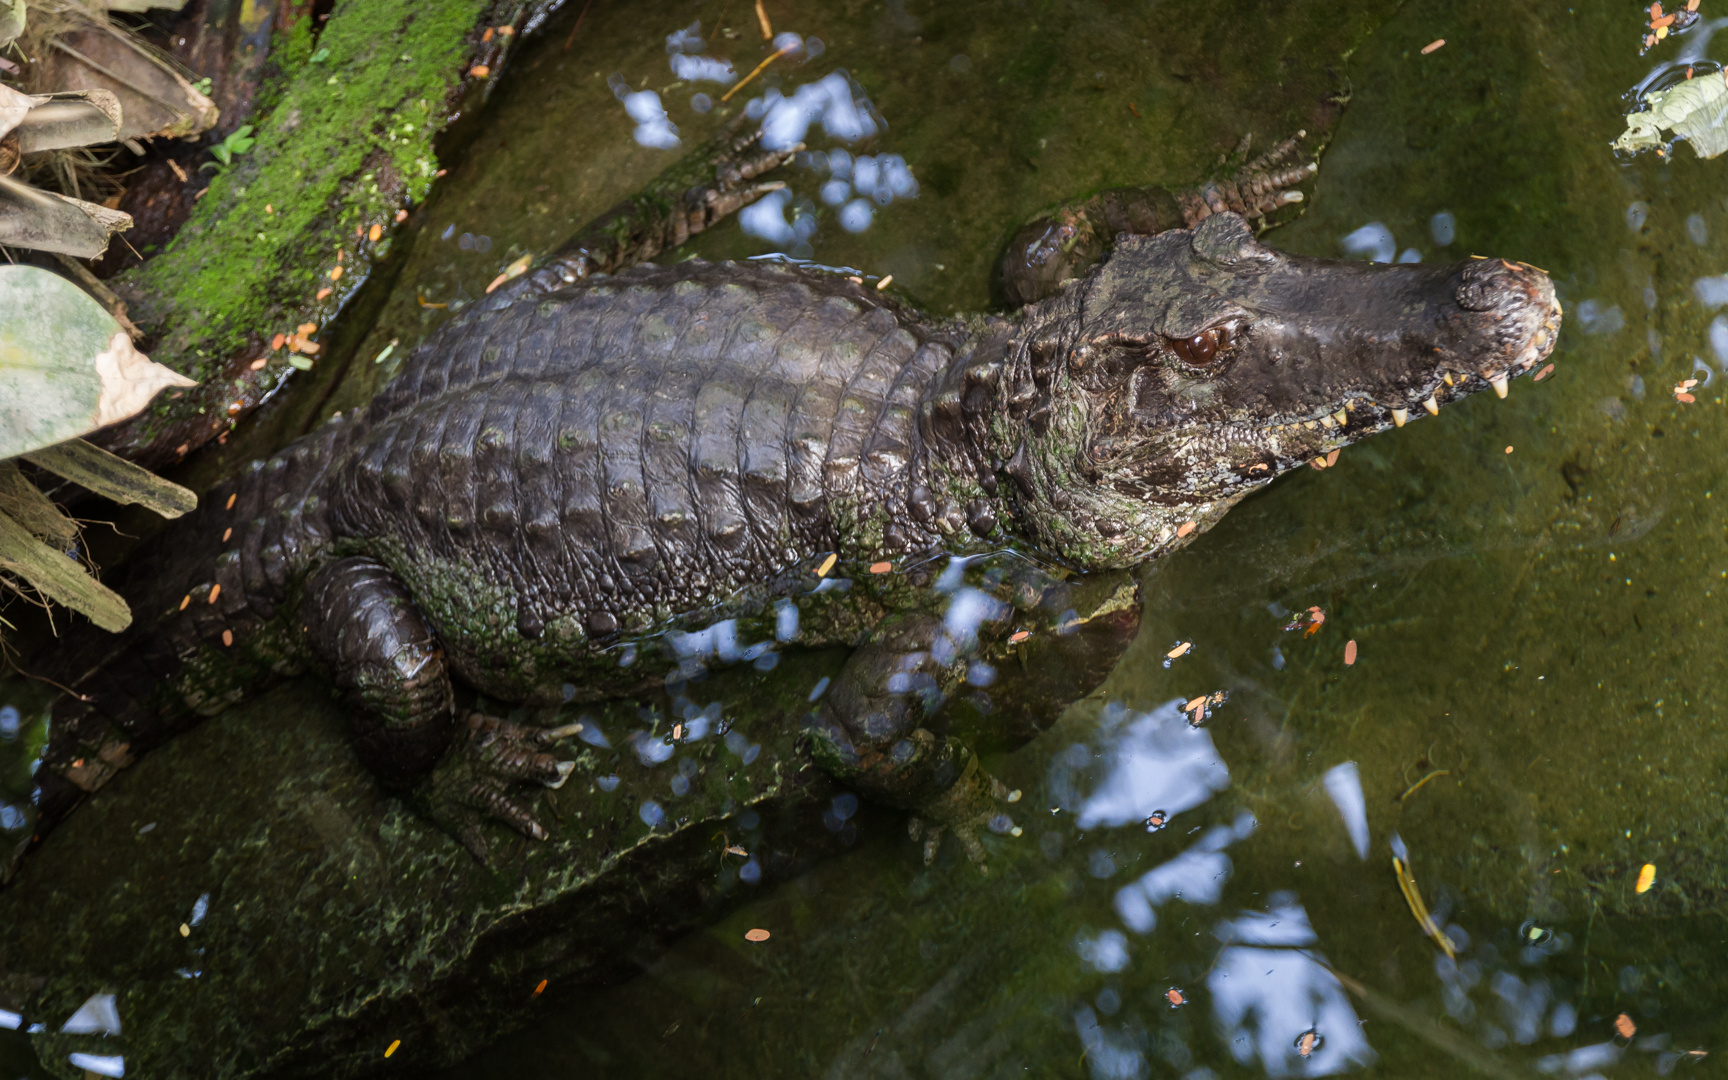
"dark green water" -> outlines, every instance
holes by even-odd
[[[1011,227],[1050,203],[1111,183],[1194,183],[1251,132],[1259,146],[1329,116],[1328,97],[1350,96],[1301,219],[1268,235],[1275,247],[1333,257],[1371,221],[1427,261],[1504,254],[1548,269],[1568,311],[1552,377],[1461,403],[1272,486],[1191,547],[1147,569],[1141,638],[1103,687],[1026,748],[988,764],[1025,795],[1021,838],[991,838],[988,878],[950,851],[926,870],[897,815],[866,810],[854,823],[857,845],[684,939],[620,986],[548,988],[532,1026],[444,1076],[890,1077],[1316,1075],[1355,1070],[1386,1076],[1715,1075],[1728,1048],[1728,732],[1719,700],[1728,562],[1721,365],[1700,280],[1728,272],[1728,164],[1694,159],[1614,161],[1624,91],[1684,49],[1708,58],[1708,24],[1638,57],[1644,15],[1635,5],[1371,4],[922,4],[768,4],[777,28],[822,38],[824,56],[780,72],[785,90],[844,66],[889,122],[870,150],[904,156],[921,188],[850,236],[826,209],[812,246],[816,260],[886,275],[936,312],[987,306],[989,267]],[[676,153],[637,146],[606,76],[666,87],[664,35],[699,18],[711,33],[721,4],[596,2],[567,53],[573,9],[552,22],[417,225],[399,277],[330,393],[283,402],[272,431],[363,400],[442,314],[419,304],[472,297],[518,252],[540,252],[662,168]],[[1459,948],[1444,961],[1405,903],[1392,868],[1392,836],[1405,843],[1423,895]],[[749,5],[734,0],[712,49],[746,71],[764,54]],[[1368,824],[1363,858],[1330,791],[1348,791],[1341,765],[1354,762]],[[764,251],[732,221],[688,247],[712,259]],[[1166,704],[1222,688],[1231,697],[1197,733]],[[662,94],[688,145],[717,121],[691,113],[689,94],[710,84]],[[1686,405],[1672,394],[1697,357],[1712,380]],[[1313,636],[1283,627],[1311,605],[1327,616]],[[816,199],[820,177],[791,171],[794,193]],[[1456,236],[1440,244],[1432,218],[1453,217]],[[1296,1054],[1308,1030],[1321,1038],[1311,1059]],[[1153,809],[1174,815],[1158,832],[1143,825]],[[1621,1013],[1637,1026],[1633,1040],[1614,1037]]]

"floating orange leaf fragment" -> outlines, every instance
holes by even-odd
[[[184,611],[190,604],[192,599],[191,594],[187,594],[183,599],[179,606],[179,610]]]
[[[485,294],[490,294],[510,279],[509,273],[501,273],[487,285],[485,289]]]
[[[1354,639],[1347,641],[1344,651],[1344,665],[1349,666],[1354,664],[1357,658],[1358,648],[1356,641]]]
[[[1436,40],[1425,46],[1421,50],[1421,55],[1428,55],[1433,53],[1446,44],[1445,39],[1441,38]]]
[[[1509,445],[1504,448],[1504,453],[1509,455],[1514,452],[1514,447]]]
[[[237,500],[237,493],[234,493],[229,496],[225,506],[225,510],[232,510]]]
[[[893,567],[891,562],[885,561],[871,564],[868,569],[871,574],[875,575],[888,573],[892,571]]]
[[[307,322],[299,325],[296,332],[301,335],[309,335],[315,333],[317,329],[317,324],[311,322]]]
[[[208,604],[215,604],[219,596],[221,589],[220,583],[213,585],[208,595]]]
[[[515,31],[514,27],[510,25],[505,25],[497,27],[497,33],[501,36],[507,37],[514,35]]]
[[[471,77],[482,78],[487,78],[490,74],[490,68],[486,65],[480,64],[471,68],[469,73]]]
[[[224,629],[222,636],[222,642],[225,647],[231,647],[234,639],[232,629]]]
[[[1683,392],[1676,392],[1675,397],[1678,402],[1690,404],[1695,403],[1696,399],[1694,395]]]
[[[331,281],[339,280],[343,272],[343,266],[337,265],[328,272],[328,276]]]
[[[1194,521],[1190,520],[1184,522],[1177,528],[1177,537],[1185,537],[1197,530],[1197,525]]]
[[[398,224],[406,220],[408,216],[408,211],[405,209],[399,209],[394,219]]]
[[[1616,1034],[1625,1039],[1631,1039],[1637,1031],[1637,1025],[1627,1013],[1621,1013],[1615,1018],[1613,1026]]]
[[[224,531],[222,538],[222,542],[225,543],[230,539],[233,531],[232,527],[228,527]]]
[[[1304,631],[1304,636],[1310,636],[1317,632],[1327,619],[1322,609],[1317,606],[1312,606],[1308,609],[1309,625]]]
[[[1187,1003],[1187,1000],[1182,990],[1176,987],[1171,987],[1166,992],[1164,996],[1167,1001],[1172,1008],[1177,1008]]]
[[[531,998],[538,997],[545,990],[548,985],[549,980],[543,978],[535,987],[531,994]]]
[[[280,333],[276,333],[271,340],[271,350],[275,351],[280,349],[287,339],[287,335]]]
[[[495,32],[493,27],[487,27],[483,33],[482,38],[482,43],[489,43],[492,39]]]
[[[1010,636],[1009,641],[1012,645],[1025,641],[1031,636],[1029,630],[1019,630]]]
[[[372,242],[377,242],[382,237],[382,224],[374,223],[368,231],[367,236],[368,240]]]
[[[1540,381],[1552,373],[1555,367],[1554,363],[1548,363],[1533,376],[1533,381]]]
[[[837,553],[829,553],[824,560],[816,570],[816,576],[821,577],[825,577],[833,568],[837,561]]]
[[[1643,865],[1638,875],[1635,886],[1635,894],[1644,894],[1652,888],[1656,877],[1656,868],[1653,863]]]
[[[401,1039],[396,1039],[391,1042],[384,1053],[384,1057],[388,1058],[394,1054],[401,1044]]]
[[[315,301],[321,301],[327,298],[332,293],[333,289],[327,286],[318,290],[315,296]]]
[[[1328,467],[1335,465],[1340,453],[1340,449],[1334,449],[1325,456],[1325,462]]]
[[[1182,642],[1166,653],[1167,658],[1172,659],[1178,658],[1184,655],[1190,651],[1192,647],[1192,642]]]
[[[249,369],[255,371],[263,369],[268,363],[268,358],[260,358],[255,360],[249,365]]]
[[[746,940],[754,943],[758,943],[767,940],[772,936],[769,930],[758,928],[753,928],[744,935]]]

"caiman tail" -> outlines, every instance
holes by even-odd
[[[83,800],[141,755],[278,678],[296,673],[306,665],[299,635],[290,632],[297,580],[329,547],[321,494],[327,469],[351,435],[351,425],[338,421],[211,490],[188,518],[144,543],[128,562],[115,586],[129,601],[135,621],[118,636],[81,623],[37,658],[33,672],[72,691],[54,705],[46,750],[34,776],[38,814],[34,828],[12,858],[2,881],[10,881],[23,857]]]

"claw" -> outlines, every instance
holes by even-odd
[[[466,718],[467,738],[440,763],[416,794],[427,815],[453,836],[483,865],[491,865],[483,827],[485,819],[497,820],[534,840],[545,840],[549,835],[526,802],[511,793],[516,784],[535,781],[553,789],[561,786],[574,771],[575,762],[562,761],[539,749],[553,741],[549,732],[479,713],[472,713]]]
[[[558,761],[555,766],[558,776],[556,781],[547,780],[542,782],[547,787],[553,789],[561,788],[575,768],[575,761]]]
[[[938,852],[942,835],[945,831],[952,834],[981,874],[988,874],[987,853],[977,834],[977,827],[989,825],[999,814],[997,803],[1016,803],[1024,794],[1018,789],[1012,790],[979,767],[976,755],[969,755],[960,779],[922,809],[921,815],[909,819],[909,834],[916,843],[923,835],[923,855],[926,866],[932,864]]]

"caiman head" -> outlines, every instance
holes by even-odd
[[[1236,501],[1280,475],[1377,432],[1439,412],[1445,404],[1487,388],[1506,397],[1509,379],[1532,371],[1553,350],[1562,314],[1551,281],[1538,268],[1494,258],[1443,265],[1394,265],[1334,261],[1283,254],[1261,245],[1238,216],[1219,213],[1191,229],[1121,239],[1106,262],[1056,296],[1029,308],[1003,363],[1000,402],[986,440],[1013,506],[1005,507],[1031,540],[1084,568],[1132,565],[1184,543],[1216,522]]]

